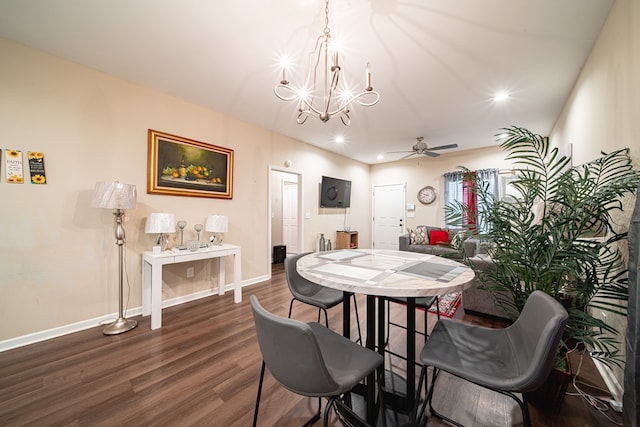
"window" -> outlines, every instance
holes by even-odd
[[[465,208],[467,215],[464,221],[466,226],[472,227],[476,224],[478,231],[483,232],[488,230],[491,225],[483,223],[482,219],[482,215],[478,215],[485,207],[482,199],[477,199],[476,186],[479,185],[486,189],[487,193],[492,194],[497,198],[498,196],[498,169],[483,169],[474,171],[461,171],[449,172],[444,174],[445,192],[444,191],[445,206],[455,202],[461,203]],[[445,226],[453,226],[448,222],[445,218]]]

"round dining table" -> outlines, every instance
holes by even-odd
[[[344,292],[343,305],[343,334],[349,338],[351,326],[350,313],[350,293],[365,294],[367,297],[367,323],[366,346],[375,350],[376,324],[377,318],[377,351],[384,356],[385,338],[385,322],[384,297],[407,297],[407,360],[405,389],[395,393],[390,391],[385,394],[385,404],[389,404],[404,413],[411,413],[415,399],[415,301],[415,297],[437,296],[459,292],[470,286],[475,275],[472,269],[454,260],[438,256],[413,252],[382,249],[345,249],[333,251],[316,252],[305,255],[298,260],[296,267],[301,276],[315,283]],[[366,403],[366,418],[368,422],[374,423],[377,411],[375,405],[368,402],[375,402],[375,374],[371,373],[363,392]]]

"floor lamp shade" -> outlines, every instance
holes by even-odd
[[[118,248],[119,308],[118,318],[112,323],[106,326],[103,330],[104,335],[114,335],[126,332],[137,326],[137,321],[125,318],[123,312],[123,269],[124,257],[123,246],[125,243],[125,230],[123,224],[124,210],[136,208],[137,194],[135,185],[122,183],[116,181],[112,182],[96,182],[91,205],[96,208],[102,208],[115,209],[114,215],[115,221],[115,237]]]
[[[137,198],[137,193],[135,185],[116,182],[97,182],[94,190],[92,202],[92,207],[97,208],[130,209],[135,209]]]

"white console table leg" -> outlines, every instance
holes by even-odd
[[[226,281],[226,270],[225,272],[226,264],[225,260],[223,257],[219,257],[218,259],[217,257],[218,263],[218,272],[219,270],[218,279],[218,293],[220,296],[224,295],[225,291]]]
[[[162,324],[162,264],[157,263],[152,266],[151,300],[152,307],[151,310],[151,328],[152,330],[160,328]]]
[[[142,282],[142,315],[147,316],[151,314],[151,291],[152,267],[150,263],[143,261]]]
[[[241,254],[239,250],[238,252],[234,254],[234,302],[239,304],[242,300],[241,276]]]

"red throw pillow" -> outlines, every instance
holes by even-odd
[[[429,239],[429,243],[432,245],[448,245],[449,243],[449,236],[448,231],[444,230],[431,230]]]

